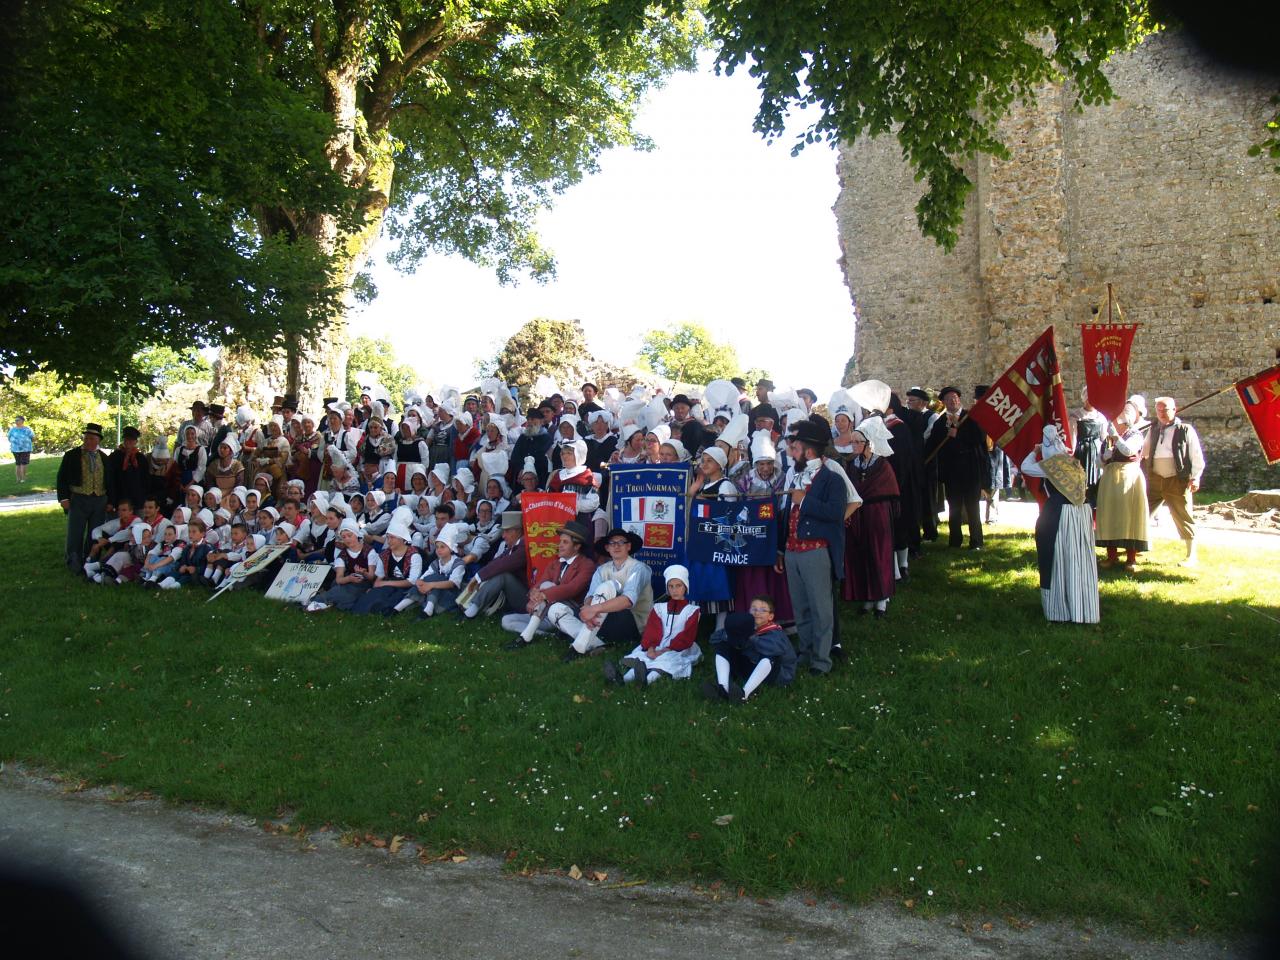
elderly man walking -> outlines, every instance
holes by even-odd
[[[107,459],[99,449],[103,430],[98,424],[90,423],[85,427],[81,444],[64,454],[58,471],[56,484],[59,503],[68,518],[65,558],[68,568],[74,572],[81,572],[88,549],[88,533],[104,522],[108,504]]]
[[[1183,565],[1194,565],[1196,561],[1195,528],[1192,512],[1192,496],[1198,490],[1205,463],[1201,444],[1194,427],[1178,418],[1176,401],[1170,397],[1157,397],[1154,402],[1158,421],[1151,428],[1144,451],[1143,463],[1147,478],[1148,513],[1154,514],[1162,503],[1167,504],[1179,536],[1184,542],[1186,552]]]

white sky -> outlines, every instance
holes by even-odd
[[[411,275],[402,275],[385,263],[386,241],[379,241],[370,264],[380,297],[352,315],[353,334],[390,338],[401,360],[414,366],[425,383],[464,387],[474,381],[474,365],[533,316],[581,320],[594,356],[616,364],[632,363],[644,332],[688,321],[703,323],[717,340],[734,345],[744,368],[765,368],[780,387],[813,387],[823,403],[837,385],[853,348],[853,311],[840,269],[834,204],[838,190],[834,149],[814,144],[792,158],[789,139],[768,146],[751,128],[759,98],[745,70],[730,78],[703,71],[676,76],[643,107],[636,126],[656,143],[651,153],[612,150],[601,158],[601,171],[561,196],[539,220],[539,231],[556,256],[559,274],[553,282],[501,287],[492,273],[456,257],[431,256]],[[437,330],[458,346],[447,354],[430,348],[440,342]]]

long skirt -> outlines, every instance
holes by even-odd
[[[647,670],[659,670],[674,679],[686,679],[691,676],[693,667],[701,659],[702,653],[697,643],[684,650],[666,650],[657,657],[650,660],[642,646],[638,645],[626,657],[643,661]]]
[[[855,511],[846,523],[845,546],[845,575],[842,588],[842,599],[854,601],[877,601],[892,597],[895,591],[893,550],[894,544],[892,501],[879,501],[864,504]]]
[[[752,598],[763,595],[773,599],[775,607],[775,620],[781,624],[793,623],[795,618],[785,573],[779,573],[771,566],[748,566],[735,568],[732,578],[733,584],[734,610],[744,611],[748,609]]]
[[[1092,517],[1092,510],[1087,502],[1077,506],[1066,501],[1054,490],[1037,523],[1036,536],[1040,574],[1042,607],[1046,620],[1053,622],[1098,623],[1100,618],[1099,597]]]
[[[1149,551],[1146,480],[1137,462],[1114,461],[1107,464],[1098,485],[1096,542],[1098,547],[1112,547],[1142,551]]]

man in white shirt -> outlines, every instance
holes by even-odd
[[[1151,427],[1144,450],[1143,463],[1146,474],[1149,513],[1154,514],[1162,503],[1167,504],[1178,533],[1186,548],[1185,566],[1196,563],[1195,532],[1191,498],[1198,489],[1205,464],[1201,445],[1194,427],[1178,418],[1176,402],[1172,397],[1158,397],[1155,401],[1157,420]]]

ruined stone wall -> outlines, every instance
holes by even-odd
[[[920,194],[892,138],[857,144],[840,152],[841,194],[836,206],[846,275],[857,313],[856,378],[879,377],[899,387],[955,382],[967,391],[998,374],[1049,322],[1056,325],[1069,397],[1074,404],[1083,381],[1077,324],[1093,319],[1110,281],[1127,320],[1141,322],[1132,360],[1131,389],[1152,398],[1167,393],[1184,403],[1280,360],[1280,179],[1265,161],[1246,156],[1271,113],[1271,87],[1204,62],[1178,34],[1165,32],[1114,61],[1107,69],[1118,98],[1109,106],[1072,110],[1069,91],[1047,86],[1032,106],[1019,108],[1001,124],[1010,160],[980,159],[967,171],[976,184],[968,202],[961,240],[947,256],[917,233],[913,207]],[[1280,486],[1279,471],[1267,468],[1232,393],[1200,405],[1188,415],[1205,439],[1210,464],[1206,484]]]

